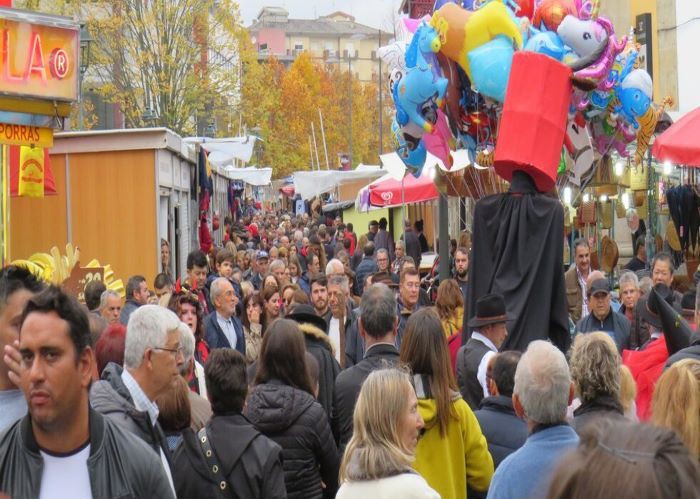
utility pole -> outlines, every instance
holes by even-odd
[[[379,56],[379,73],[378,77],[379,89],[379,155],[381,156],[383,153],[383,89],[382,60]],[[379,42],[378,40],[378,46],[381,47],[382,45],[382,37],[381,28],[378,31]]]
[[[315,134],[315,130],[314,125],[312,120],[311,125],[314,149],[316,160],[316,164],[319,170],[320,170],[320,162],[318,156],[318,152]]]
[[[326,142],[324,126],[323,121],[322,113],[320,108],[318,108],[319,115],[320,119],[320,124],[323,144],[324,148],[324,152],[326,161],[327,170],[329,170],[329,161]],[[320,170],[320,165],[319,168]]]
[[[350,169],[352,170],[354,165],[353,160],[353,153],[352,122],[352,115],[353,117],[352,104],[353,101],[352,96],[352,75],[351,64],[352,60],[351,55],[348,50],[348,85],[349,107],[349,149]]]

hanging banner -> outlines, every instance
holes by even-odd
[[[25,195],[20,193],[21,160],[22,156],[21,152],[22,146],[12,145],[8,147],[8,155],[7,155],[9,174],[10,186],[10,196],[15,197]],[[43,177],[43,195],[38,197],[57,194],[55,182],[51,167],[51,163],[48,149],[34,148],[41,150],[42,157]]]
[[[44,149],[40,147],[20,146],[19,174],[18,195],[23,196],[37,198],[44,198]]]

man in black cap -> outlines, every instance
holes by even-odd
[[[488,393],[488,385],[486,377],[487,366],[491,357],[496,354],[508,335],[506,327],[507,316],[505,303],[501,294],[492,293],[484,296],[476,302],[476,314],[468,323],[468,327],[475,328],[466,344],[461,347],[457,355],[457,378],[463,398],[473,410],[477,410],[481,401]]]
[[[623,349],[629,349],[631,324],[628,319],[622,314],[612,310],[611,303],[610,285],[607,279],[602,278],[592,281],[590,287],[587,291],[590,313],[582,318],[576,325],[576,334],[600,331],[608,333],[615,342],[619,352],[621,353]]]

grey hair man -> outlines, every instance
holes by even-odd
[[[195,345],[195,338],[193,333],[187,324],[181,322],[179,326],[182,342],[184,362],[180,367],[180,374],[185,380],[189,380],[193,373],[197,391],[192,390],[188,390],[188,394],[191,410],[191,428],[196,432],[206,425],[212,415],[211,405],[207,398],[207,393],[204,370],[203,366],[194,359]]]
[[[327,326],[327,333],[335,349],[335,356],[341,367],[344,368],[346,364],[345,354],[346,346],[346,333],[351,326],[352,318],[352,306],[347,302],[350,295],[349,280],[344,274],[340,275],[335,274],[330,276],[327,283],[328,311],[324,316]]]
[[[274,259],[269,265],[269,273],[275,276],[281,283],[285,283],[287,279],[286,278],[285,273],[286,265],[283,260],[279,259]]]
[[[631,331],[634,331],[636,324],[635,317],[636,319],[635,309],[641,295],[640,285],[638,276],[633,271],[623,271],[619,279],[619,290],[621,306],[619,312],[625,316],[631,323]]]
[[[578,435],[566,422],[567,409],[573,399],[574,389],[566,359],[563,353],[550,343],[539,340],[531,342],[521,358],[516,369],[513,396],[513,405],[517,415],[525,420],[528,426],[529,435],[524,445],[504,460],[497,469],[491,482],[488,497],[506,498],[537,497],[545,497],[555,467],[566,452],[576,447],[580,441]]]
[[[118,292],[108,289],[101,294],[99,309],[100,315],[111,325],[119,322],[122,306],[122,299]]]
[[[227,278],[220,277],[214,280],[211,285],[210,297],[215,310],[204,319],[205,340],[211,349],[220,348],[234,348],[245,355],[245,342],[242,324],[239,318],[235,316],[238,299],[232,285]]]
[[[169,465],[169,450],[164,434],[158,422],[159,410],[155,402],[158,396],[164,393],[173,386],[174,381],[180,374],[180,368],[184,362],[180,321],[171,310],[155,305],[144,305],[134,311],[129,320],[125,339],[124,368],[114,363],[108,364],[103,371],[102,379],[92,386],[90,397],[93,408],[146,442],[160,456],[171,485],[172,481]]]
[[[325,275],[330,279],[331,276],[345,276],[345,268],[341,260],[336,258],[332,258],[334,259],[329,260],[326,266],[325,271]]]
[[[579,321],[581,317],[588,315],[589,312],[586,288],[586,281],[591,270],[590,263],[590,248],[587,240],[581,238],[574,241],[575,264],[571,266],[565,274],[565,283],[567,295],[567,304],[569,315],[574,322]]]
[[[378,269],[378,272],[385,272],[390,273],[390,255],[388,249],[384,248],[381,248],[376,251],[376,257],[375,257]]]
[[[336,379],[334,398],[334,415],[339,433],[341,450],[345,447],[350,439],[353,429],[352,420],[356,400],[363,382],[372,371],[396,364],[399,360],[399,352],[395,345],[398,325],[396,294],[385,284],[377,283],[366,289],[361,299],[360,312],[360,317],[357,323],[360,340],[366,348],[364,358],[355,365],[341,372]],[[362,344],[358,347],[362,350]]]

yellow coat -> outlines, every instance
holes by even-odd
[[[460,306],[454,309],[454,313],[450,317],[445,319],[441,319],[442,328],[445,335],[448,338],[461,330],[463,324],[464,308]]]
[[[441,437],[436,417],[436,405],[434,399],[419,399],[419,411],[425,423],[425,432],[418,442],[414,469],[424,477],[430,486],[440,494],[442,499],[464,499],[467,495],[467,482],[471,488],[480,491],[487,490],[494,472],[493,460],[488,450],[487,443],[474,413],[460,396],[453,401],[452,406],[458,417],[450,420],[445,437]]]

